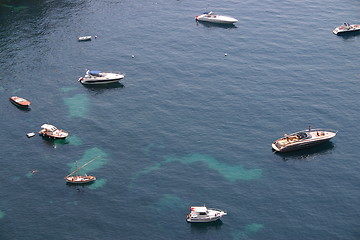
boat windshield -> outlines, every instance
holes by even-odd
[[[92,71],[88,71],[88,72],[90,75],[94,75],[95,76],[100,75],[101,71],[97,71],[93,70]]]
[[[298,139],[305,139],[309,137],[309,135],[305,132],[300,132],[298,134],[297,132],[297,136],[300,138]]]

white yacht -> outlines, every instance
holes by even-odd
[[[333,33],[337,35],[340,34],[344,33],[355,32],[360,30],[360,25],[351,25],[348,23],[343,23],[342,25],[338,27],[333,30]]]
[[[297,150],[314,146],[319,144],[330,140],[337,135],[337,131],[332,130],[314,129],[309,128],[309,129],[290,134],[285,134],[285,136],[279,139],[272,143],[272,148],[276,151],[281,152],[285,152]]]
[[[83,84],[88,85],[92,85],[105,84],[114,83],[119,81],[125,77],[125,75],[120,73],[102,72],[101,71],[87,70],[85,75],[84,77],[80,77],[78,81]]]
[[[198,207],[194,206],[196,207],[190,207],[191,211],[186,217],[187,222],[194,223],[212,222],[220,219],[222,216],[227,215],[227,213],[220,209],[208,208],[204,206]]]
[[[232,24],[238,22],[238,20],[232,17],[228,16],[214,14],[213,12],[206,12],[201,15],[195,17],[197,18],[194,18],[198,21],[202,21],[215,23],[226,24]]]

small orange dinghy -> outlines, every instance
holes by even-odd
[[[19,107],[26,108],[28,108],[29,107],[31,102],[23,98],[15,96],[9,98],[10,102]]]

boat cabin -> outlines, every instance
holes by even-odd
[[[94,76],[99,77],[103,76],[99,73],[101,73],[101,71],[92,70],[87,72],[88,74]]]
[[[41,128],[46,130],[48,132],[54,132],[58,130],[55,126],[48,124],[43,124],[41,127]]]
[[[191,212],[196,214],[199,215],[206,215],[204,216],[208,215],[208,211],[206,207],[191,207]]]
[[[298,134],[297,132],[297,136],[299,140],[306,139],[312,136],[310,136],[310,135],[305,132],[299,132]]]

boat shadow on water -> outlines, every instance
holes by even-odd
[[[29,108],[20,107],[16,107],[19,109],[24,112],[30,112],[31,110],[30,106]]]
[[[26,107],[18,106],[14,104],[13,104],[16,108],[24,112],[28,112],[31,111],[31,107]]]
[[[204,22],[196,21],[196,24],[197,26],[202,25],[208,28],[222,28],[226,29],[237,28],[237,26],[233,24],[229,24],[217,23]]]
[[[289,152],[280,153],[273,150],[274,154],[275,154],[280,157],[285,161],[292,160],[310,160],[320,155],[323,155],[331,153],[332,149],[334,148],[334,144],[330,141],[329,141],[313,147],[305,149]]]
[[[66,139],[56,139],[45,136],[41,136],[44,142],[50,146],[52,147],[56,147],[56,145],[62,145],[67,144],[70,142]]]
[[[213,222],[201,223],[190,223],[192,232],[193,231],[196,231],[205,232],[209,230],[220,230],[223,224],[222,220],[219,219],[219,220]]]
[[[85,193],[87,189],[87,187],[93,184],[95,182],[91,182],[80,184],[75,184],[67,182],[66,182],[65,186],[79,192],[80,193]]]
[[[345,40],[347,40],[355,37],[360,36],[360,31],[355,31],[357,32],[351,32],[339,34],[336,36],[343,38]]]
[[[92,182],[88,182],[79,184],[76,183],[66,182],[66,185],[70,187],[77,188],[83,188],[92,184],[96,182],[94,181],[90,181]]]

